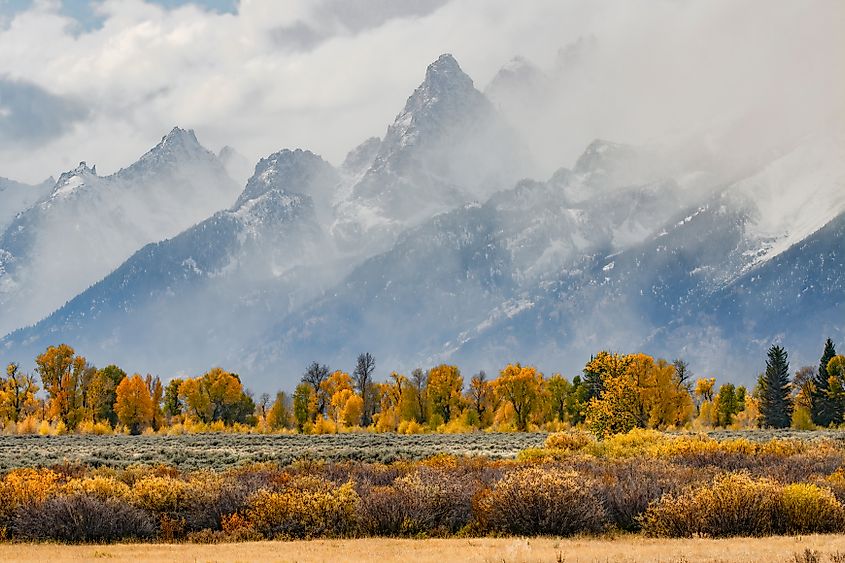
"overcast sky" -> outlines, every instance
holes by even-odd
[[[842,117],[844,96],[845,4],[842,0],[652,0],[648,1],[544,0],[263,0],[148,1],[136,0],[0,0],[0,176],[34,182],[69,169],[82,159],[95,164],[102,175],[132,163],[174,125],[195,129],[201,142],[215,151],[229,143],[252,160],[286,147],[309,148],[336,163],[363,138],[382,134],[423,76],[426,66],[444,52],[452,52],[480,90],[512,56],[523,55],[550,72],[559,49],[590,36],[598,48],[559,96],[542,133],[545,164],[567,165],[593,137],[637,143],[707,129],[715,123],[750,123],[754,132],[773,122],[800,134]]]

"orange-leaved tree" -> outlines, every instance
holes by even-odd
[[[43,353],[35,358],[36,371],[40,376],[49,401],[49,412],[51,416],[58,419],[69,429],[74,429],[83,418],[83,377],[88,366],[85,358],[76,354],[74,349],[70,345],[62,344],[58,346],[51,346]]]
[[[154,413],[153,401],[146,383],[139,374],[124,378],[118,385],[116,389],[116,400],[114,409],[119,421],[134,435],[139,433],[151,424]]]

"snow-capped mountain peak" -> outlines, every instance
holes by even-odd
[[[272,190],[283,192],[304,194],[318,200],[327,200],[326,187],[333,187],[337,180],[336,174],[330,165],[321,158],[310,151],[299,149],[292,150],[284,149],[260,160],[255,167],[255,171],[248,181],[244,190],[233,207],[237,209],[249,201],[257,198]]]
[[[61,174],[52,191],[51,198],[66,197],[70,195],[91,182],[91,180],[99,177],[96,171],[96,165],[89,167],[85,161],[81,161],[77,167]]]

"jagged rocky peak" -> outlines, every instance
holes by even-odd
[[[67,196],[76,191],[77,189],[82,187],[93,178],[98,178],[96,170],[96,166],[89,167],[85,161],[81,161],[78,166],[61,174],[58,180],[54,185],[51,197]]]
[[[377,154],[381,144],[381,139],[378,137],[370,137],[349,152],[341,166],[341,168],[345,173],[353,175],[366,171],[371,165]]]
[[[218,159],[215,155],[203,147],[199,142],[193,130],[186,130],[175,126],[168,134],[162,137],[159,143],[140,158],[138,162],[129,167],[131,169],[139,165],[154,162],[172,162],[199,158],[204,159]]]
[[[159,147],[201,147],[194,130],[190,129],[183,129],[177,126],[176,126],[166,135],[162,137]]]
[[[436,113],[449,114],[459,114],[471,111],[478,106],[489,103],[479,91],[475,89],[472,79],[462,70],[452,55],[444,54],[427,67],[425,79],[409,98],[405,106],[386,136],[385,143],[389,144],[396,133],[403,133],[414,125],[420,116]]]
[[[439,89],[474,89],[473,80],[463,71],[457,61],[452,55],[447,53],[439,56],[437,60],[432,63],[427,67],[425,80],[422,87],[427,86],[435,91]]]
[[[79,176],[97,176],[96,165],[89,167],[86,161],[81,161],[76,167],[61,174],[56,184],[61,185],[67,183],[72,177]]]
[[[284,149],[262,159],[256,164],[254,173],[249,179],[243,192],[235,203],[235,208],[242,206],[245,202],[255,199],[272,190],[283,192],[306,194],[313,197],[322,195],[322,191],[326,185],[331,185],[337,180],[336,173],[330,164],[325,161],[319,156],[307,150],[298,149],[292,150]]]

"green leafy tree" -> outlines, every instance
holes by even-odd
[[[720,386],[716,399],[716,423],[718,426],[727,427],[733,423],[735,416],[739,411],[736,389],[734,385],[730,383],[726,383]]]
[[[293,415],[296,426],[299,431],[303,431],[304,427],[309,421],[313,420],[312,410],[312,406],[315,402],[315,396],[313,387],[308,382],[302,382],[296,387],[293,397]]]
[[[114,408],[116,397],[116,388],[127,375],[121,368],[112,364],[96,371],[86,389],[86,405],[88,412],[88,417],[94,422],[107,422],[114,427],[118,421]]]
[[[175,417],[179,416],[183,413],[184,405],[179,395],[179,390],[184,380],[180,378],[173,378],[167,385],[164,390],[163,409],[164,414],[169,420]]]

